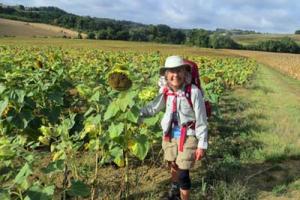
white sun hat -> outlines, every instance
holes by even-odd
[[[171,56],[170,56],[166,58],[165,64],[160,70],[160,74],[162,75],[164,74],[166,70],[171,69],[182,67],[184,67],[188,70],[190,70],[190,65],[186,64],[183,58],[179,56],[175,55]]]

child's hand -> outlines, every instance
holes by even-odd
[[[204,157],[205,153],[205,150],[200,148],[198,148],[195,153],[195,160],[200,160]]]

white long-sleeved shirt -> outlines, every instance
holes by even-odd
[[[196,85],[192,85],[191,90],[191,94],[192,108],[187,99],[184,95],[185,91],[183,90],[177,90],[177,95],[178,93],[177,100],[178,124],[181,126],[189,122],[195,122],[195,129],[188,128],[187,135],[195,135],[198,140],[198,148],[207,149],[208,145],[208,127],[206,111],[204,102],[202,94],[200,90]],[[173,98],[177,98],[172,95],[167,96],[166,102],[163,93],[160,93],[156,98],[145,107],[141,109],[141,113],[142,117],[150,116],[154,115],[160,111],[165,108],[165,112],[163,117],[161,121],[161,126],[164,134],[169,133],[172,123],[172,106]]]

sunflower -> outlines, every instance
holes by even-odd
[[[140,92],[138,96],[140,100],[145,101],[149,101],[153,99],[154,99],[155,95],[156,97],[157,89],[153,87],[148,87],[146,88]]]
[[[132,86],[132,82],[130,78],[129,77],[129,71],[125,68],[127,67],[121,66],[117,66],[119,67],[115,67],[110,73],[109,71],[108,78],[108,84],[114,89],[119,91],[123,91],[127,90]]]

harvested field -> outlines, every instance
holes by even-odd
[[[14,36],[31,37],[35,36],[36,37],[63,37],[63,36],[75,38],[78,36],[78,32],[63,28],[56,26],[49,25],[40,23],[33,23],[18,21],[0,18],[0,36]]]
[[[243,56],[255,59],[259,62],[269,66],[280,70],[280,71],[297,79],[300,80],[300,54],[278,53],[265,52],[255,51],[233,50],[225,50],[227,51],[240,56]]]

